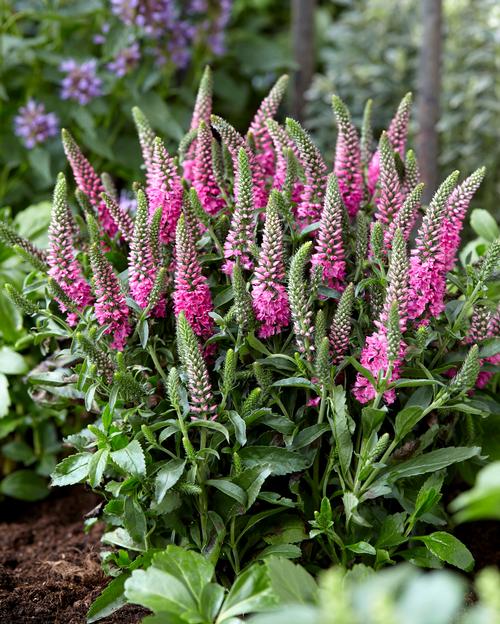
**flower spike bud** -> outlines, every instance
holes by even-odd
[[[70,299],[61,287],[53,278],[49,276],[47,282],[48,290],[53,299],[57,301],[60,308],[62,304],[70,314],[68,316],[71,320],[72,325],[76,324],[76,321],[79,315],[78,307],[77,309],[74,301]]]
[[[201,418],[205,419],[213,415],[216,410],[207,368],[196,336],[192,328],[186,318],[182,311],[177,318],[177,346],[180,359],[188,379],[188,387],[190,407],[191,411],[195,414],[195,418]]]
[[[376,200],[377,208],[375,218],[378,221],[386,228],[390,225],[400,210],[403,203],[403,196],[395,162],[393,149],[389,141],[387,133],[383,132],[379,143],[380,163],[380,175],[379,179],[380,193]]]
[[[231,278],[234,295],[235,319],[239,326],[243,329],[252,328],[255,320],[252,307],[252,300],[250,294],[248,293],[246,284],[238,261],[233,266],[233,272]]]
[[[411,109],[412,98],[412,94],[408,93],[403,99],[400,104],[395,115],[391,121],[387,131],[387,135],[390,143],[393,150],[399,154],[400,158],[404,160],[405,150],[408,131],[409,118]],[[368,169],[367,179],[369,191],[372,195],[374,193],[379,176],[380,170],[380,150],[377,150],[371,160]]]
[[[268,119],[266,123],[269,133],[273,142],[276,159],[273,187],[286,193],[293,202],[299,202],[303,190],[303,185],[298,176],[298,160],[299,156],[297,147],[284,128],[273,119]]]
[[[193,186],[197,192],[200,201],[205,211],[210,215],[216,215],[225,205],[225,201],[221,195],[221,191],[216,181],[213,169],[212,156],[212,134],[209,126],[204,121],[200,121],[193,170]]]
[[[480,282],[484,283],[490,279],[500,264],[500,238],[498,238],[490,245],[482,261],[478,277]]]
[[[0,221],[0,240],[7,246],[15,249],[25,259],[32,264],[33,267],[42,272],[46,273],[49,268],[47,261],[47,253],[43,250],[39,249],[28,240],[18,234],[13,228],[3,221]]]
[[[355,217],[363,199],[364,191],[361,161],[361,149],[357,131],[351,120],[350,114],[347,108],[340,98],[334,95],[332,99],[332,106],[337,122],[338,132],[334,168],[342,198],[350,217]]]
[[[226,260],[222,270],[227,274],[231,274],[235,261],[238,260],[242,268],[249,270],[254,266],[250,256],[251,247],[254,242],[254,198],[252,176],[248,156],[244,148],[240,148],[238,155],[238,160],[235,197],[236,203],[232,217],[229,231],[224,244],[224,256]]]
[[[408,306],[408,283],[409,265],[405,239],[402,232],[398,229],[395,233],[391,252],[387,277],[388,283],[383,311],[381,318],[383,324],[387,323],[392,305],[396,301],[398,305],[398,315],[400,319],[401,329],[403,333],[406,329]]]
[[[160,206],[162,210],[160,237],[161,242],[167,244],[174,240],[177,221],[181,212],[183,193],[182,183],[174,160],[168,153],[162,140],[157,136],[154,141],[152,166],[147,188],[147,195],[150,212],[150,217]]]
[[[196,335],[204,339],[209,338],[213,332],[213,321],[209,313],[213,311],[212,300],[207,278],[203,275],[197,255],[193,234],[182,214],[177,224],[175,254],[175,285],[173,297],[175,315],[178,316],[183,313]]]
[[[246,144],[244,139],[235,129],[235,128],[222,118],[212,114],[210,120],[212,126],[219,134],[222,140],[222,141],[229,151],[232,157],[233,163],[237,162],[240,149],[243,148],[250,154],[250,150]]]
[[[446,217],[448,202],[457,182],[459,172],[455,171],[443,182],[436,192],[425,213],[416,238],[416,248],[412,250],[412,255],[410,263],[410,289],[413,294],[410,304],[409,314],[411,319],[417,319],[425,315],[436,316],[444,310],[444,297],[446,285],[446,259],[441,242],[443,222]]]
[[[187,199],[186,199],[183,211],[187,220],[189,220],[194,231],[198,228],[200,235],[210,224],[210,216],[204,210],[198,195],[195,189],[191,188],[189,190]],[[185,215],[188,211],[191,216],[189,218]]]
[[[227,349],[226,356],[224,362],[223,374],[222,379],[223,381],[221,390],[226,397],[232,390],[234,386],[236,372],[236,368],[238,359],[235,355],[234,349]]]
[[[104,171],[101,175],[101,181],[106,193],[111,197],[117,202],[119,201],[119,197],[117,189],[112,178],[110,174]]]
[[[372,106],[373,102],[370,98],[366,103],[364,108],[361,132],[360,148],[361,150],[361,162],[364,167],[368,166],[373,153],[373,141],[372,114]]]
[[[89,284],[85,280],[80,266],[77,260],[73,244],[74,221],[69,207],[67,203],[67,189],[64,174],[59,174],[54,192],[49,233],[48,263],[50,267],[49,274],[58,284],[78,310],[82,310],[88,305],[93,301]],[[76,324],[76,315],[72,312],[68,317],[68,324]],[[60,300],[59,305],[62,311],[67,311],[67,307]]]
[[[153,165],[153,155],[155,134],[148,120],[139,107],[132,107],[132,113],[138,136],[142,154],[144,164],[146,171],[146,179],[149,181]]]
[[[137,210],[135,218],[134,232],[130,247],[130,251],[128,260],[129,268],[129,282],[131,295],[138,305],[143,308],[147,307],[149,300],[150,294],[154,284],[157,271],[154,261],[150,244],[150,235],[148,219],[148,203],[144,191],[138,189],[137,194]],[[165,302],[163,299],[152,312],[155,317],[163,317],[165,314]]]
[[[154,212],[150,219],[149,232],[149,238],[152,256],[155,265],[162,265],[161,242],[160,238],[161,226],[161,221],[163,212],[161,205]]]
[[[172,406],[178,414],[182,412],[181,407],[180,380],[177,368],[174,367],[169,370],[166,386],[167,394]]]
[[[344,287],[344,283],[346,272],[345,254],[342,235],[342,213],[343,209],[341,193],[336,175],[332,173],[328,178],[323,211],[321,217],[319,232],[316,239],[315,251],[311,258],[312,266],[321,266],[323,270],[322,277],[328,287],[342,291]]]
[[[259,331],[259,336],[266,338],[279,333],[289,325],[290,315],[287,292],[283,282],[285,278],[285,267],[283,255],[283,229],[279,213],[279,193],[275,190],[270,194],[266,215],[262,245],[252,284],[252,297],[255,316],[262,324]]]
[[[421,181],[421,177],[418,162],[414,151],[410,149],[407,153],[405,158],[404,169],[404,185],[403,183],[405,194],[410,193]]]
[[[372,225],[370,236],[370,253],[377,261],[381,262],[383,257],[384,236],[381,222],[376,221],[372,223]]]
[[[101,197],[124,239],[128,244],[132,240],[134,225],[131,216],[121,208],[117,200],[107,192],[101,193]]]
[[[191,121],[190,129],[197,129],[202,121],[209,125],[212,108],[213,76],[210,66],[206,66],[203,73],[200,83]]]
[[[421,183],[416,186],[406,198],[401,208],[389,226],[388,230],[384,234],[384,241],[387,248],[391,247],[394,234],[397,229],[401,230],[405,239],[408,240],[412,231],[418,215],[421,205],[422,193],[425,184]]]
[[[321,341],[317,350],[315,362],[315,370],[321,385],[324,388],[328,386],[330,379],[330,372],[331,368],[330,357],[330,345],[328,337],[325,336]]]
[[[325,180],[327,173],[327,168],[322,156],[318,149],[312,141],[309,135],[298,122],[289,118],[286,121],[286,128],[288,133],[294,141],[299,153],[301,165],[303,166],[305,175],[305,185],[297,209],[297,215],[299,219],[304,226],[320,220],[324,197]]]
[[[308,241],[302,245],[293,257],[290,265],[288,285],[288,293],[294,332],[296,342],[300,352],[305,353],[307,358],[311,359],[314,346],[312,341],[313,335],[312,317],[313,313],[308,296],[309,289],[305,275],[306,267],[310,257],[312,248],[312,242]]]
[[[456,262],[456,256],[460,243],[460,236],[464,220],[471,201],[482,181],[486,171],[485,167],[481,167],[455,188],[448,201],[446,211],[446,217],[443,223],[442,230],[442,244],[445,255],[445,270],[450,271],[454,266]]]
[[[402,336],[401,332],[399,310],[397,301],[393,301],[389,312],[388,321],[387,344],[388,344],[387,351],[388,358],[390,362],[394,362],[399,358]]]
[[[104,333],[113,337],[110,347],[121,351],[124,347],[131,328],[129,321],[129,311],[117,277],[110,263],[104,256],[98,245],[94,243],[90,249],[90,259],[93,276],[93,285],[96,298],[94,306],[95,315],[99,324],[106,327]]]
[[[72,136],[67,130],[63,129],[62,134],[63,147],[67,158],[72,168],[73,174],[79,189],[88,197],[92,206],[96,212],[99,220],[105,232],[112,238],[117,232],[117,226],[100,196],[105,190],[101,180],[88,160],[84,155],[76,142]]]
[[[453,377],[448,386],[446,392],[450,394],[461,393],[466,392],[475,386],[480,371],[479,348],[475,343],[470,349],[458,373]]]
[[[317,313],[315,318],[314,329],[315,345],[315,349],[318,350],[320,344],[323,339],[327,334],[327,329],[325,312],[323,309],[319,309]]]
[[[84,353],[96,367],[98,373],[103,376],[108,383],[112,382],[116,367],[105,352],[101,349],[100,349],[92,338],[85,335],[81,332],[77,332],[76,339]]]
[[[5,284],[5,290],[9,298],[16,307],[23,313],[29,316],[34,316],[41,313],[42,311],[37,305],[32,302],[15,288],[12,284]]]
[[[119,394],[127,401],[139,405],[144,402],[144,401],[147,396],[146,388],[127,370],[120,370],[114,372],[113,379],[119,389]]]
[[[256,177],[255,182],[264,203],[267,199],[267,183],[274,176],[275,170],[275,152],[273,148],[273,142],[267,124],[267,120],[274,117],[288,86],[288,76],[285,75],[280,77],[261,104],[250,125],[246,140],[251,136],[254,143],[255,161],[258,166],[256,172]],[[262,207],[261,203],[257,202],[257,208]]]
[[[330,329],[329,337],[334,366],[340,364],[344,357],[348,349],[351,330],[351,317],[354,298],[354,286],[351,282],[343,293],[339,301]]]
[[[367,215],[363,212],[358,212],[356,220],[355,250],[356,265],[361,269],[368,255],[368,244],[369,222]]]

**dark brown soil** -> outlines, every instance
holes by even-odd
[[[83,531],[82,517],[96,505],[97,501],[94,495],[79,487],[60,491],[44,502],[33,504],[21,504],[11,501],[4,501],[0,508],[0,620],[1,624],[84,624],[89,606],[106,585],[107,581],[101,570],[99,561],[100,539],[103,528],[95,525],[87,536]],[[102,620],[102,624],[137,624],[147,612],[136,606],[127,606],[112,616]]]

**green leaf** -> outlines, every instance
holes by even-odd
[[[92,624],[97,621],[112,614],[126,604],[124,589],[125,582],[131,574],[124,572],[110,582],[93,603],[90,607],[87,613],[87,624]]]
[[[193,598],[197,600],[200,596],[203,589],[212,579],[214,572],[214,567],[205,557],[198,553],[173,545],[169,545],[165,551],[157,554],[152,561],[152,566],[162,570],[183,583],[190,593]]]
[[[211,479],[206,481],[207,485],[214,487],[226,495],[232,498],[244,507],[246,508],[247,504],[247,496],[245,491],[240,487],[234,483],[226,479]]]
[[[292,377],[290,378],[282,379],[277,381],[272,384],[272,387],[296,387],[310,389],[316,392],[317,388],[316,385],[309,380],[305,378],[299,377]]]
[[[228,415],[229,419],[233,425],[235,432],[235,436],[237,441],[241,446],[245,445],[247,441],[246,432],[246,424],[242,417],[234,410],[229,410]]]
[[[377,432],[382,424],[387,414],[387,409],[379,409],[370,407],[366,407],[362,409],[362,421],[363,431],[367,439],[373,432]]]
[[[482,358],[491,357],[497,355],[500,351],[500,337],[495,337],[484,341],[480,347],[479,356]]]
[[[413,538],[423,542],[430,552],[441,560],[462,570],[467,571],[472,570],[474,563],[474,559],[471,553],[461,541],[452,535],[442,531],[438,531],[426,536]]]
[[[264,560],[271,556],[275,556],[290,559],[294,559],[302,557],[302,552],[299,546],[292,544],[283,543],[281,544],[273,544],[268,546],[258,553],[256,559],[260,560]]]
[[[246,447],[239,451],[240,458],[244,466],[248,468],[259,467],[269,467],[273,476],[282,476],[294,472],[299,472],[308,468],[312,464],[312,459],[303,455],[282,447],[264,446],[255,446],[253,447]]]
[[[92,458],[89,463],[89,481],[92,488],[96,488],[100,485],[104,472],[109,456],[109,449],[100,449],[93,454]]]
[[[223,434],[228,443],[230,443],[230,439],[228,429],[220,423],[215,421],[207,420],[194,420],[187,424],[187,428],[205,428],[213,430]]]
[[[423,416],[424,410],[419,406],[411,406],[405,408],[397,414],[395,421],[395,436],[398,441],[400,441],[406,437],[413,429]]]
[[[477,477],[476,483],[472,489],[461,494],[450,504],[450,508],[455,514],[454,520],[459,523],[484,519],[489,519],[500,520],[500,461],[495,461],[481,469]]]
[[[273,592],[279,599],[281,603],[288,604],[300,603],[304,604],[313,603],[317,595],[318,589],[317,583],[314,579],[302,566],[293,563],[287,559],[272,556],[265,560],[265,564],[267,568]]]
[[[0,483],[0,490],[4,495],[21,500],[33,502],[45,498],[49,492],[47,482],[45,478],[30,470],[18,470],[5,477]]]
[[[349,473],[353,450],[353,446],[351,436],[349,429],[346,407],[346,399],[344,389],[340,386],[335,386],[331,400],[333,416],[331,423],[342,472],[345,478]]]
[[[298,432],[296,436],[294,436],[291,448],[297,450],[308,446],[317,439],[321,436],[328,431],[330,431],[330,427],[326,424],[316,424],[306,428]]]
[[[4,374],[0,373],[0,418],[4,417],[8,414],[11,403],[10,395],[8,389],[9,383],[7,378]]]
[[[0,348],[0,373],[8,375],[21,375],[26,373],[29,369],[22,355],[21,355],[6,345]]]
[[[480,447],[449,447],[433,451],[403,462],[395,466],[388,469],[384,475],[384,479],[393,482],[398,479],[411,477],[440,470],[452,464],[462,462],[479,455],[480,451]]]
[[[346,546],[350,551],[358,554],[366,554],[376,556],[376,549],[372,545],[365,541],[359,541],[359,542],[352,544]]]
[[[16,462],[22,463],[26,465],[32,463],[36,460],[36,456],[32,448],[23,440],[12,440],[12,441],[2,446],[1,451],[3,456]]]
[[[87,478],[89,471],[89,465],[93,455],[92,453],[77,453],[61,461],[56,467],[51,476],[51,486],[63,486],[75,484]]]
[[[241,615],[266,611],[276,605],[277,600],[273,593],[270,582],[269,576],[266,567],[262,565],[253,565],[240,575],[233,584],[223,605],[216,624],[219,624],[233,617]]]
[[[162,467],[158,472],[155,479],[155,495],[154,499],[157,504],[160,504],[166,494],[178,481],[183,474],[186,462],[179,459],[173,459],[162,466]]]
[[[184,583],[175,577],[154,566],[150,566],[147,570],[135,570],[125,582],[125,595],[128,602],[141,605],[157,613],[171,613],[179,616],[187,612],[197,612],[197,603]]]
[[[477,234],[489,242],[495,241],[500,235],[500,230],[493,216],[485,209],[474,209],[471,214],[470,221],[471,226]]]
[[[124,526],[135,542],[139,543],[143,543],[147,530],[147,521],[143,509],[135,497],[130,495],[125,498],[124,507]]]
[[[144,476],[146,471],[145,459],[143,450],[140,444],[137,440],[133,440],[125,448],[111,452],[111,457],[114,463],[118,466],[128,475],[139,477]]]
[[[203,588],[199,601],[201,610],[206,622],[214,622],[219,612],[225,596],[225,591],[223,587],[216,583],[208,583]]]

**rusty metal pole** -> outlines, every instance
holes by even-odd
[[[438,138],[437,125],[440,114],[442,45],[443,32],[442,27],[442,0],[421,0],[421,10],[422,36],[419,61],[418,78],[417,111],[418,123],[417,150],[422,177],[422,181],[425,183],[424,196],[424,201],[429,202],[438,186],[439,175],[438,168]]]
[[[314,22],[314,16],[316,5],[316,0],[292,0],[292,36],[293,58],[296,67],[293,78],[292,101],[292,116],[302,122],[304,114],[305,93],[311,83],[315,67]]]

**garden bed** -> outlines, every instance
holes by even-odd
[[[96,497],[82,488],[73,488],[53,494],[48,500],[35,506],[6,501],[1,504],[0,543],[0,622],[11,624],[83,624],[89,606],[106,585],[107,581],[99,565],[100,538],[102,531],[101,526],[94,526],[88,535],[83,532],[82,516],[90,511],[97,503]],[[146,612],[143,608],[127,606],[114,616],[102,620],[103,624],[137,624]]]

